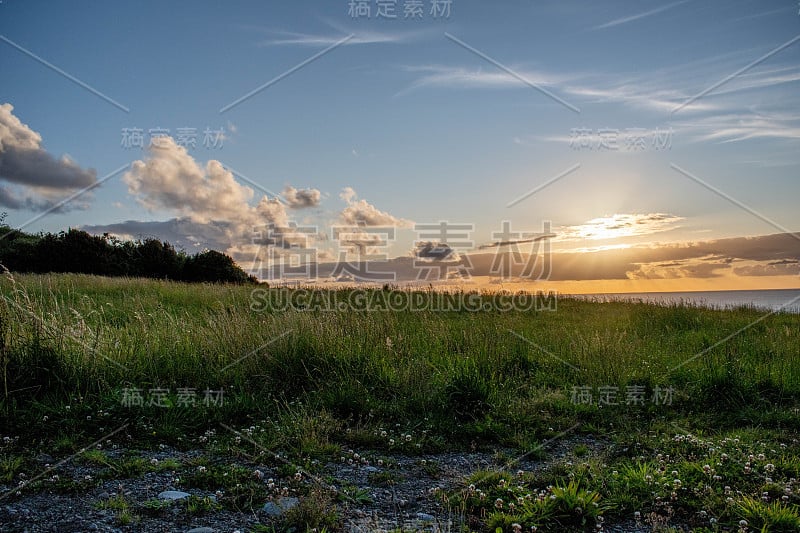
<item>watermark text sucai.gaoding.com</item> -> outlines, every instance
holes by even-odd
[[[397,289],[388,289],[361,288],[330,290],[331,289],[278,287],[276,288],[258,288],[251,291],[250,302],[250,309],[255,312],[308,311],[331,311],[422,312],[466,312],[557,311],[557,292],[500,291],[491,293],[432,291],[417,291]]]

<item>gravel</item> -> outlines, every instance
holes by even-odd
[[[225,508],[191,516],[181,509],[180,500],[193,496],[213,498],[214,492],[191,489],[181,490],[173,472],[159,471],[128,479],[117,479],[98,482],[83,492],[66,494],[49,488],[46,483],[35,493],[16,494],[12,485],[0,485],[0,532],[134,532],[227,533],[252,531],[255,525],[274,523],[288,510],[298,505],[301,500],[286,496],[269,501],[249,512],[236,512]],[[306,479],[303,483],[334,483],[338,490],[353,486],[369,498],[346,499],[338,504],[344,530],[353,532],[402,531],[454,531],[464,520],[443,503],[438,491],[463,488],[465,478],[477,470],[499,468],[495,454],[482,452],[454,453],[416,456],[390,455],[365,450],[357,452],[361,457],[383,457],[386,465],[371,460],[366,464],[331,461],[320,465],[316,475]],[[122,494],[138,519],[121,526],[116,509],[101,509],[98,503]],[[602,449],[607,445],[585,436],[557,442],[550,450],[552,462],[564,456],[578,442],[595,449]],[[68,461],[58,467],[59,477],[78,480],[95,475],[100,468]],[[182,463],[202,455],[200,450],[185,452],[169,449],[139,452],[147,461],[173,458]],[[605,525],[604,531],[619,533],[643,532],[650,530],[632,522]],[[523,456],[509,468],[531,471],[543,468],[547,463]],[[156,513],[141,513],[142,503],[162,500],[166,509]],[[236,462],[248,468],[256,466],[239,457]],[[279,477],[278,472],[265,472],[265,477]],[[48,455],[43,462],[52,464],[56,461]]]

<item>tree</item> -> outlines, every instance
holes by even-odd
[[[180,278],[181,271],[183,266],[184,258],[178,254],[170,243],[166,242],[162,242],[156,239],[149,238],[138,243],[135,249],[134,269],[140,276],[171,279],[176,280]]]
[[[187,258],[184,265],[182,279],[186,281],[197,282],[221,282],[244,283],[254,283],[258,281],[252,276],[250,276],[235,263],[232,258],[222,253],[212,250],[207,250]]]
[[[5,217],[0,213],[0,264],[14,272],[67,272],[114,276],[137,276],[201,282],[257,283],[256,278],[248,275],[228,256],[212,249],[189,257],[183,252],[177,252],[170,243],[151,238],[134,242],[120,240],[108,234],[95,236],[81,230],[73,229],[55,234],[50,233],[33,235],[12,228],[4,224]]]

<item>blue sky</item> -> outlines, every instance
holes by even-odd
[[[232,171],[238,186],[252,188],[252,197],[218,196],[255,207],[266,190],[279,192],[287,186],[320,192],[313,205],[288,210],[288,219],[328,231],[348,206],[377,211],[401,224],[389,256],[407,255],[416,242],[412,224],[444,220],[475,224],[475,245],[490,241],[504,219],[523,229],[537,229],[548,219],[561,237],[552,243],[559,250],[663,245],[797,231],[800,163],[800,40],[800,7],[795,0],[545,2],[452,0],[449,15],[431,16],[431,0],[424,0],[422,19],[403,18],[405,0],[394,1],[397,19],[377,18],[378,2],[370,1],[370,16],[352,17],[349,0],[278,2],[177,2],[101,3],[4,0],[0,5],[0,104],[12,104],[11,115],[41,137],[40,149],[59,159],[65,153],[82,169],[95,168],[97,180],[121,166],[152,157],[147,150],[121,147],[122,128],[164,129],[196,128],[198,145],[185,154],[203,168],[213,159]],[[77,201],[31,224],[26,230],[58,231],[69,226],[139,236],[142,226],[122,223],[192,219],[193,227],[178,242],[191,251],[203,246],[227,249],[225,239],[198,226],[236,216],[236,210],[215,201],[216,218],[206,196],[167,189],[176,183],[162,175],[123,179],[123,171]],[[1,174],[0,184],[31,208],[0,207],[12,225],[24,224],[50,202],[75,190],[66,186],[46,191]],[[219,110],[350,35],[350,39],[226,111]],[[221,148],[202,147],[204,129],[226,130]],[[581,167],[509,208],[509,203],[577,164]],[[32,53],[103,94],[104,99],[34,59]],[[230,253],[241,261],[252,251],[230,242]],[[178,237],[153,223],[147,231],[160,238]],[[715,88],[676,112],[674,108],[716,84]],[[793,248],[765,258],[797,259]],[[345,201],[339,195],[348,186],[358,194]],[[622,221],[638,230],[614,233]],[[587,236],[586,223],[604,229]]]

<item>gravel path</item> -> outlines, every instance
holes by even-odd
[[[269,525],[284,503],[296,501],[275,499],[271,508],[244,513],[227,510],[214,510],[197,514],[186,513],[186,507],[176,502],[165,501],[162,508],[154,512],[142,512],[143,503],[157,501],[164,491],[183,491],[197,497],[214,499],[214,492],[184,488],[171,471],[148,472],[138,477],[114,479],[92,484],[84,491],[69,493],[49,488],[48,483],[58,483],[51,477],[56,473],[60,479],[85,480],[98,474],[100,467],[69,460],[43,478],[48,481],[35,493],[16,494],[11,485],[0,486],[0,532],[189,532],[196,533],[257,531],[258,524]],[[303,483],[329,483],[339,489],[357,490],[361,497],[337,502],[343,531],[362,532],[393,531],[458,531],[465,519],[444,504],[439,492],[463,488],[465,478],[475,471],[496,469],[502,466],[492,453],[448,453],[410,457],[406,456],[390,456],[350,450],[345,460],[316,465],[314,476],[304,479]],[[561,458],[578,442],[573,439],[556,444],[547,462],[522,458],[510,468],[533,471]],[[183,464],[197,459],[203,452],[166,449],[139,453],[147,461],[173,459]],[[120,495],[129,503],[137,519],[130,524],[120,525],[117,510],[100,508],[99,504]],[[603,531],[623,533],[650,531],[632,521],[626,524],[607,524]],[[597,450],[606,446],[583,436],[579,441]],[[280,477],[276,468],[260,467],[265,477]],[[54,460],[44,455],[40,460],[43,469]],[[236,461],[244,467],[254,468],[253,464],[243,459]],[[115,454],[120,456],[125,452],[116,449]]]

